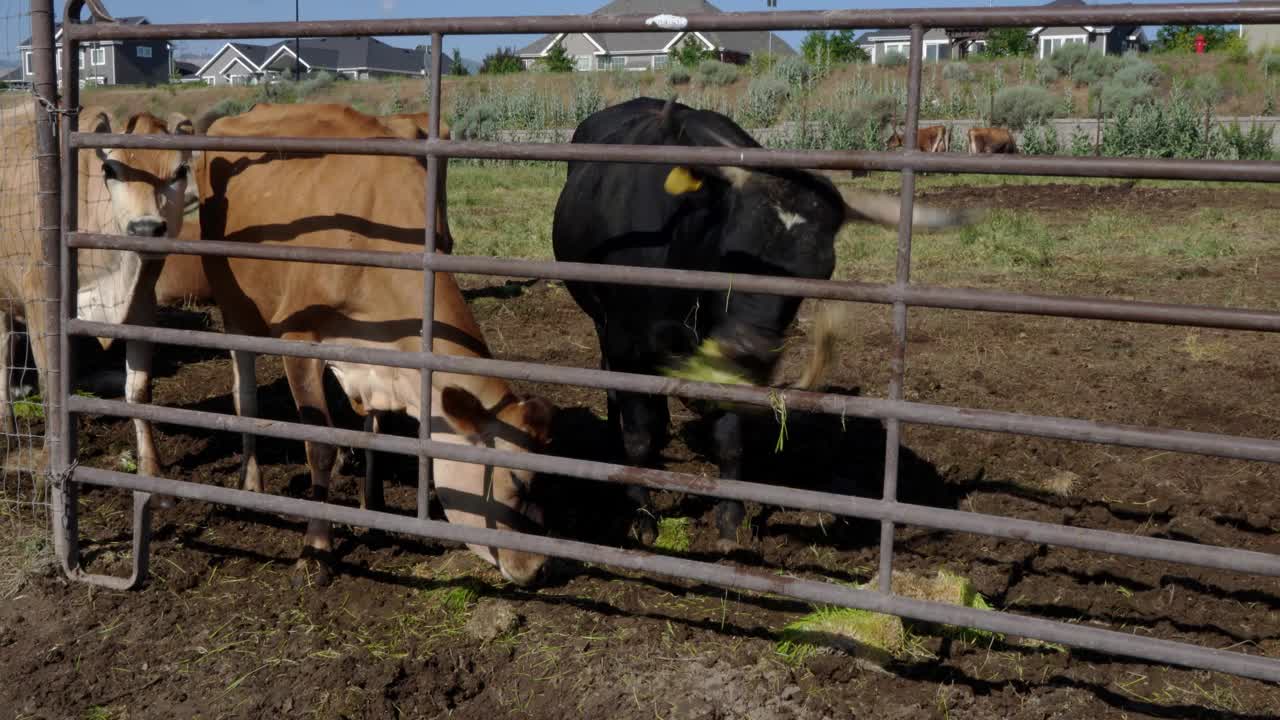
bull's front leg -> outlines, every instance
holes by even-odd
[[[744,443],[743,418],[739,413],[727,412],[716,419],[713,428],[713,436],[719,469],[719,477],[723,479],[742,480]],[[739,549],[738,532],[745,516],[745,508],[739,500],[720,499],[716,507],[716,523],[719,536],[717,547],[722,552],[729,552]]]
[[[250,352],[232,351],[234,378],[234,389],[233,394],[236,413],[240,417],[258,417],[258,390],[256,378],[256,354]],[[242,489],[254,492],[263,492],[261,476],[256,453],[256,436],[246,433],[242,437],[242,457],[240,483]]]
[[[150,404],[152,400],[152,368],[155,346],[149,342],[129,340],[126,347],[126,369],[125,390],[126,402],[130,404]],[[161,477],[159,458],[152,424],[146,420],[134,419],[137,454],[137,473],[144,476]],[[175,505],[174,497],[156,494],[152,496],[153,507],[170,508]]]
[[[610,422],[616,417],[616,426],[620,432],[625,460],[628,465],[642,467],[650,465],[665,444],[666,427],[669,420],[666,397],[620,392],[610,392]],[[657,517],[648,489],[638,485],[628,485],[626,494],[635,506],[631,533],[642,545],[651,545],[657,538]]]

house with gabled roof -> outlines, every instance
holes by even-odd
[[[78,58],[81,86],[93,84],[99,85],[160,84],[169,82],[173,73],[171,44],[162,40],[105,40],[82,43]],[[22,81],[26,83],[34,82],[31,38],[27,37],[18,45],[21,61]],[[57,73],[60,83],[62,72],[62,26],[57,23],[55,31]],[[136,25],[151,24],[145,16],[117,18],[118,23]],[[85,23],[92,24],[97,20],[91,16]]]
[[[355,80],[399,76],[424,76],[429,49],[423,46],[411,49],[392,46],[372,37],[303,38],[295,47],[295,40],[283,40],[270,45],[228,42],[195,73],[209,85],[235,85],[256,84],[292,77],[297,66],[300,76],[322,71]],[[451,73],[451,59],[445,56],[442,68],[445,74]]]
[[[559,44],[576,62],[576,69],[581,71],[604,70],[643,70],[660,69],[666,66],[670,51],[691,38],[708,51],[716,54],[724,62],[744,63],[753,55],[771,52],[776,55],[796,55],[795,50],[777,35],[769,32],[699,32],[668,31],[664,32],[612,33],[562,33],[545,35],[517,52],[526,67],[531,67]],[[631,15],[652,16],[662,14],[684,15],[721,13],[719,9],[705,0],[615,0],[590,14],[608,16]]]

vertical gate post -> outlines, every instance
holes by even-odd
[[[911,259],[912,225],[914,210],[915,170],[908,168],[902,171],[895,288],[901,293],[909,283]],[[908,98],[903,144],[904,151],[909,154],[917,152],[918,128],[921,87],[923,40],[924,28],[917,23],[911,27]],[[903,397],[907,335],[907,304],[899,299],[893,303],[894,338],[890,364],[891,373],[889,396],[890,401],[901,401]],[[887,502],[896,502],[899,470],[899,447],[901,435],[901,424],[898,419],[886,420],[886,436],[883,491],[883,499]],[[895,526],[892,521],[881,521],[879,572],[881,592],[888,594],[891,590],[894,532]]]
[[[435,285],[435,271],[431,264],[431,258],[436,251],[437,222],[439,198],[440,157],[434,153],[427,156],[426,211],[423,284],[424,292],[422,352],[432,353]],[[439,139],[441,120],[442,33],[436,32],[431,34],[431,60],[429,69],[430,106],[427,144],[431,144]],[[420,422],[419,438],[424,449],[430,436],[432,405],[432,384],[433,372],[429,369],[422,369],[421,375]],[[433,485],[433,460],[423,452],[419,456],[419,482],[417,502],[417,518],[427,520],[431,489]]]
[[[62,413],[64,403],[58,390],[61,386],[61,312],[59,290],[61,283],[61,242],[59,208],[60,177],[58,140],[55,125],[58,95],[54,42],[53,0],[31,0],[30,9],[36,114],[36,156],[38,172],[37,207],[46,297],[34,298],[42,302],[43,338],[31,337],[32,342],[45,342],[47,367],[37,369],[45,405],[45,432],[43,457],[48,471],[52,530],[55,553],[66,572],[78,566],[78,550],[75,533],[68,532],[68,513],[75,515],[75,502],[68,504],[65,492],[65,465],[61,462],[65,434]]]

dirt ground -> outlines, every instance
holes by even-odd
[[[541,589],[521,590],[508,584],[463,549],[340,527],[340,573],[327,589],[297,585],[292,571],[303,526],[294,520],[185,501],[156,515],[151,582],[139,592],[109,592],[66,582],[48,566],[31,571],[0,608],[0,718],[753,718],[1272,718],[1280,707],[1280,689],[1266,683],[994,637],[979,641],[930,637],[916,656],[875,670],[831,651],[793,663],[777,653],[778,630],[813,609],[803,603],[567,563]],[[924,402],[1275,438],[1280,405],[1280,366],[1271,337],[1250,333],[912,309],[906,395]],[[908,502],[1149,536],[1280,553],[1280,472],[1265,464],[914,426],[904,431],[901,495]],[[897,566],[922,573],[945,569],[967,576],[995,609],[1280,658],[1280,581],[928,529],[897,529]],[[754,507],[745,550],[728,559],[716,553],[711,501],[668,492],[657,497],[664,516],[692,518],[687,556],[839,582],[867,581],[876,568],[878,526],[811,513]],[[598,354],[588,322],[558,283],[465,278],[464,286],[494,354],[502,358],[595,368]],[[799,487],[875,496],[880,493],[885,433],[879,422],[791,414],[784,451],[775,454],[773,435],[753,444],[758,477]],[[1267,257],[1155,261],[1124,288],[1026,277],[1006,288],[1280,308],[1280,255]],[[542,478],[551,527],[557,535],[629,547],[619,489],[565,478]],[[166,348],[159,361],[156,401],[171,406],[231,413],[231,368],[221,354]],[[860,305],[829,382],[836,391],[881,396],[888,384],[889,309]],[[1211,191],[1120,187],[1010,187],[1001,204],[1031,209],[1103,201],[1119,212],[1198,207]],[[165,470],[170,477],[235,486],[239,437],[160,425]],[[89,489],[82,498],[85,551],[96,571],[123,573],[128,562],[128,502],[123,493]],[[604,393],[574,388],[537,387],[559,406],[553,453],[602,459]],[[88,418],[81,423],[81,463],[114,468],[133,443],[128,423]],[[269,492],[301,496],[307,482],[301,443],[261,441]],[[673,401],[676,438],[664,455],[668,469],[710,473],[697,418]],[[296,420],[277,360],[259,363],[264,417]],[[412,513],[415,462],[378,456],[395,511]],[[781,381],[798,378],[813,308],[806,302]],[[354,505],[362,458],[356,457],[336,483],[335,502]],[[167,312],[164,324],[197,328],[217,321],[199,308]],[[1231,194],[1228,207],[1274,206],[1274,194]],[[956,202],[988,192],[956,188],[931,191],[934,201]]]

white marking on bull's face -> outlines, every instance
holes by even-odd
[[[186,205],[190,154],[186,152],[133,150],[111,150],[103,154],[101,172],[110,198],[112,219],[117,233],[143,236],[154,235],[176,236],[181,228]]]
[[[808,222],[806,218],[799,214],[790,212],[775,204],[774,208],[780,221],[786,230],[790,230],[795,226]]]

